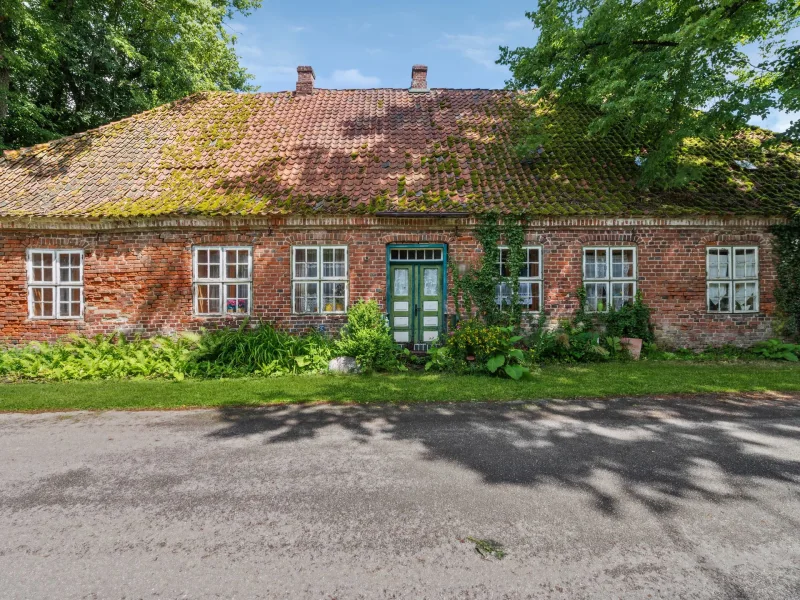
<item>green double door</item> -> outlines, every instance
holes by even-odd
[[[442,286],[443,266],[439,264],[398,264],[390,266],[390,304],[389,309],[390,323],[395,341],[401,344],[430,344],[438,338],[442,330],[443,324],[444,302]]]

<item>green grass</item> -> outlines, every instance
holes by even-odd
[[[56,383],[17,383],[0,385],[0,411],[76,410],[168,408],[310,402],[355,403],[395,403],[530,400],[553,398],[599,397],[668,394],[752,392],[800,392],[800,368],[796,364],[762,362],[710,363],[656,362],[595,364],[579,366],[547,366],[528,380],[518,382],[487,377],[421,374],[358,376],[312,376],[266,379],[190,380],[179,382],[144,380]]]

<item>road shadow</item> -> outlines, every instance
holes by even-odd
[[[800,400],[720,400],[711,399],[642,401],[634,399],[526,404],[445,404],[421,406],[352,406],[306,405],[247,408],[224,407],[218,411],[223,426],[208,435],[220,439],[262,435],[266,444],[284,444],[313,438],[329,427],[344,428],[358,443],[370,443],[378,438],[420,443],[425,461],[448,461],[476,473],[488,484],[526,486],[558,484],[590,495],[597,510],[612,517],[618,514],[621,494],[660,514],[674,512],[677,500],[690,497],[713,504],[751,500],[753,481],[779,482],[795,487],[800,498],[800,462],[786,455],[786,445],[800,440]],[[598,483],[598,474],[611,474],[618,483],[613,494]]]

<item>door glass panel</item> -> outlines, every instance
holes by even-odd
[[[424,290],[424,296],[434,296],[438,295],[438,269],[432,269],[428,268],[423,270]]]
[[[400,297],[405,297],[409,295],[409,269],[395,269],[394,274],[394,295]]]

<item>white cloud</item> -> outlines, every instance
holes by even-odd
[[[800,118],[800,112],[774,112],[776,113],[769,114],[766,119],[755,118],[751,120],[752,124],[777,132],[784,132],[792,123]]]
[[[296,33],[307,31],[308,31],[308,27],[304,26],[293,26],[289,27],[289,31]]]
[[[532,28],[532,22],[528,19],[517,19],[515,20],[506,21],[503,25],[505,30],[511,31],[526,28]]]
[[[330,77],[319,78],[317,81],[317,86],[323,88],[362,88],[377,87],[380,83],[379,77],[365,75],[361,73],[359,69],[347,69],[345,70],[335,70]]]
[[[501,66],[494,63],[499,55],[498,47],[502,44],[503,40],[497,37],[484,36],[480,35],[448,34],[444,34],[443,39],[442,47],[446,49],[456,51],[460,53],[466,58],[488,69],[499,70],[505,69]]]

